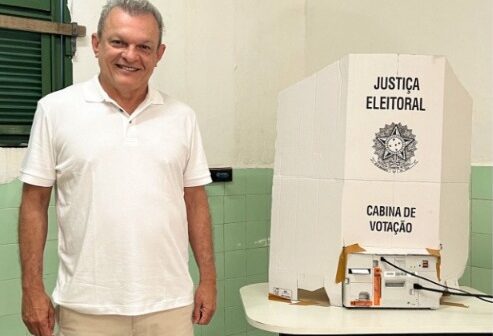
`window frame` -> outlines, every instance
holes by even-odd
[[[39,34],[41,46],[41,50],[40,54],[41,60],[41,86],[40,84],[41,94],[40,98],[47,94],[61,89],[72,84],[73,80],[72,71],[72,41],[73,37],[46,33],[34,33]],[[70,15],[67,6],[67,0],[0,0],[0,14],[18,17],[35,19],[61,23],[70,23]],[[31,118],[25,119],[25,117],[19,119],[18,123],[8,122],[2,121],[2,111],[0,111],[0,147],[23,147],[27,146],[29,135],[36,106],[33,106]]]

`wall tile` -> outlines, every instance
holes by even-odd
[[[229,182],[225,182],[225,195],[242,195],[246,194],[246,190],[247,176],[249,174],[249,170],[247,169],[234,169],[233,174],[233,181]]]
[[[210,325],[204,326],[202,328],[202,336],[215,336],[222,335],[224,334],[225,320],[225,314],[224,309],[220,309],[222,310],[217,310],[215,314],[214,315],[213,320],[208,324]],[[193,335],[196,336],[198,335]]]
[[[477,233],[491,234],[493,225],[493,200],[481,200],[473,199],[471,202],[471,214],[472,228],[472,232]]]
[[[234,223],[224,224],[224,245],[225,251],[229,251],[241,249],[245,249],[246,245],[246,227],[245,222],[240,222],[238,223]]]
[[[208,198],[209,205],[212,222],[212,224],[216,225],[221,224],[224,222],[224,197],[222,196],[213,196]]]
[[[191,252],[190,253],[189,262],[188,264],[191,277],[194,284],[198,284],[200,279],[200,276],[198,267],[196,262]]]
[[[19,208],[9,208],[7,209],[0,209],[0,245],[10,244],[14,244],[18,242],[17,228],[18,216]]]
[[[195,324],[193,326],[194,332],[193,330],[194,336],[202,336],[202,332],[203,326]]]
[[[239,250],[235,251],[225,252],[225,275],[226,279],[242,277],[246,277],[246,254],[245,250]]]
[[[226,279],[225,282],[225,307],[232,307],[236,306],[238,307],[242,306],[241,297],[240,299],[239,289],[247,284],[247,280],[245,276],[240,278]]]
[[[239,195],[235,196],[224,196],[224,223],[240,222],[244,222],[246,219],[246,200],[245,195]]]
[[[57,273],[52,273],[54,274],[50,274],[44,275],[43,280],[44,285],[45,287],[45,291],[50,294],[54,291],[56,285]]]
[[[218,280],[223,280],[225,277],[225,254],[223,253],[215,253],[216,276]]]
[[[470,231],[469,236],[469,244],[468,253],[468,257],[466,265],[469,266],[471,266],[472,254],[472,234]]]
[[[58,269],[58,253],[57,255],[58,241],[56,240],[52,240],[46,242],[44,254],[44,266],[43,273],[46,274],[50,274],[57,273]]]
[[[224,183],[218,182],[214,182],[209,184],[205,187],[208,197],[215,196],[222,196],[224,195],[225,185]]]
[[[20,312],[21,302],[21,283],[20,279],[12,279],[8,280],[0,281],[0,316],[12,314],[17,314]]]
[[[213,225],[213,236],[214,250],[216,253],[219,252],[223,252],[224,250],[224,227],[221,223],[221,225]]]
[[[247,323],[245,317],[244,312],[242,307],[226,307],[225,310],[225,335],[227,336],[246,332],[246,327]]]
[[[19,250],[17,244],[11,244],[7,245],[0,245],[0,280],[8,280],[16,278],[20,278]]]
[[[56,204],[56,193],[55,188],[53,188],[51,193],[50,196],[50,200],[49,205],[51,206],[55,206]]]
[[[225,305],[225,280],[219,280],[216,282],[217,292],[217,299],[216,304],[217,310],[222,311],[224,311]]]
[[[473,233],[471,236],[472,247],[471,252],[471,266],[478,267],[488,269],[493,269],[492,255],[492,234],[483,234]]]
[[[0,316],[0,335],[11,336],[22,336],[29,335],[28,331],[24,326],[20,314],[14,314],[8,315]]]
[[[251,221],[246,223],[246,248],[253,248],[264,247],[268,246],[269,242],[269,234],[267,229],[268,225],[266,221]]]
[[[247,195],[246,201],[247,211],[247,221],[270,221],[271,209],[271,195]]]
[[[251,173],[247,174],[246,193],[251,195],[256,194],[271,194],[272,190],[273,174],[273,169],[252,169]]]
[[[473,199],[486,199],[493,200],[493,167],[485,166],[473,166],[471,172],[471,194]]]
[[[18,179],[12,182],[5,184],[0,184],[0,209],[11,208],[18,208],[21,200],[22,184]]]
[[[268,273],[264,273],[266,274],[259,274],[251,275],[247,275],[247,284],[252,284],[259,283],[268,282]]]
[[[247,250],[247,275],[266,274],[268,271],[268,248],[257,248],[253,249]]]
[[[492,271],[491,269],[487,269],[475,267],[471,267],[471,287],[472,287],[484,293],[491,294],[493,293]]]
[[[462,286],[466,286],[471,287],[471,267],[469,266],[467,266],[464,271],[463,275],[462,276],[459,280],[459,284]]]
[[[257,329],[254,329],[252,326],[251,328],[253,329],[249,329],[247,332],[247,336],[275,336],[279,335],[277,333],[273,333]]]
[[[47,238],[48,240],[52,240],[57,239],[58,235],[58,230],[57,219],[56,210],[55,206],[50,206],[48,209],[48,229]]]

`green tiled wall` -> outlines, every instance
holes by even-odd
[[[218,307],[215,317],[209,326],[195,327],[195,336],[262,336],[273,335],[253,328],[246,322],[238,290],[246,284],[267,281],[272,175],[272,169],[234,169],[234,182],[210,184],[207,188],[213,224],[214,243],[218,280]],[[0,335],[19,336],[28,335],[23,326],[20,317],[20,277],[18,261],[17,228],[18,208],[20,200],[21,185],[18,181],[0,186]],[[471,185],[471,254],[466,271],[460,282],[488,293],[492,293],[492,280],[493,172],[493,167],[473,167]],[[50,226],[46,251],[45,272],[45,282],[49,291],[53,289],[57,269],[55,210],[52,202],[49,209]],[[198,281],[198,269],[191,259],[190,268],[194,282]]]
[[[21,292],[20,273],[20,268],[18,260],[17,227],[18,214],[21,195],[21,184],[18,180],[12,183],[0,185],[0,335],[17,336],[23,336],[30,335],[24,327],[20,315]],[[56,254],[57,244],[57,235],[54,199],[52,198],[49,209],[49,229],[45,251],[44,276],[45,285],[48,291],[52,291],[55,283],[58,261]]]
[[[493,293],[493,284],[492,279],[493,271],[492,250],[493,244],[492,239],[493,217],[493,167],[489,166],[473,166],[471,173],[471,223],[470,246],[470,255],[466,269],[463,276],[458,283],[472,287],[484,292],[489,293]]]
[[[268,281],[268,253],[270,226],[271,191],[273,173],[272,169],[234,169],[232,182],[216,183],[207,186],[213,226],[214,244],[218,274],[218,308],[213,320],[208,326],[199,326],[195,328],[195,336],[259,336],[274,335],[250,327],[246,321],[239,293],[239,289],[247,284]],[[190,269],[196,269],[195,261],[190,260]],[[199,281],[196,272],[193,277],[195,282]]]

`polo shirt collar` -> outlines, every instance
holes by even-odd
[[[84,93],[84,99],[88,102],[100,103],[103,102],[109,102],[118,105],[106,92],[101,85],[99,81],[98,74],[90,80],[85,83],[83,91]],[[164,100],[162,94],[157,90],[149,86],[147,96],[141,104],[152,105],[154,104],[159,105],[164,104]]]

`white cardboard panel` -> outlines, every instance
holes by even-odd
[[[447,113],[444,114],[443,129],[443,138],[442,165],[441,180],[444,182],[456,182],[469,183],[470,179],[471,143],[472,113],[472,100],[466,91],[459,82],[450,66],[446,63],[444,101],[444,108]]]
[[[310,290],[314,290],[323,286],[323,276],[319,274],[319,283],[317,286],[316,276],[319,271],[319,262],[320,257],[317,245],[324,242],[320,240],[320,236],[325,231],[323,226],[319,227],[317,221],[317,215],[318,181],[314,179],[306,178],[297,180],[298,188],[298,201],[296,205],[296,219],[297,223],[296,232],[297,240],[293,246],[296,250],[296,257],[295,261],[297,265],[298,275],[298,286]]]
[[[342,305],[342,285],[335,282],[339,260],[339,256],[343,247],[341,219],[342,213],[342,199],[343,181],[337,180],[335,181],[321,181],[319,190],[318,213],[318,221],[319,225],[325,228],[321,236],[327,239],[318,245],[322,250],[320,253],[322,257],[319,261],[320,272],[324,275],[324,287],[330,300],[332,305]]]
[[[271,288],[277,287],[290,290],[294,294],[296,288],[315,290],[323,287],[327,277],[333,282],[336,272],[338,258],[342,244],[341,228],[340,223],[342,187],[342,181],[336,180],[322,180],[274,176],[272,221],[271,236],[277,238],[271,242],[270,251],[269,280]],[[293,296],[294,300],[298,296]]]
[[[342,239],[340,222],[342,187],[342,182],[337,180],[298,179],[299,184],[307,187],[299,189],[299,202],[296,216],[302,219],[297,221],[298,240],[295,246],[297,257],[297,288],[304,289],[312,291],[323,287],[329,278],[334,284]]]
[[[441,255],[442,259],[441,270],[442,268],[442,280],[456,282],[462,275],[466,265],[468,257],[469,245],[469,183],[441,183],[440,220],[440,238],[442,245]]]
[[[315,118],[314,122],[315,124],[313,136],[314,140],[314,150],[313,154],[314,176],[312,177],[329,179],[334,178],[343,178],[344,168],[344,161],[345,117],[345,111],[343,111],[341,102],[345,99],[343,89],[344,89],[341,77],[341,62],[338,62],[326,67],[316,74],[316,104],[314,112]]]
[[[297,275],[298,271],[296,262],[297,252],[295,248],[297,239],[296,233],[297,227],[296,215],[297,193],[297,180],[292,178],[285,179],[284,178],[274,175],[273,187],[271,236],[276,238],[270,242],[269,276],[269,280],[271,287],[277,287],[290,290],[293,299],[297,299]]]
[[[354,154],[346,157],[346,179],[418,181],[440,182],[440,165],[436,164],[436,156],[440,157],[441,153],[442,112],[443,80],[443,62],[437,62],[431,57],[426,56],[384,55],[350,55],[349,85],[350,91],[348,98],[346,151]],[[415,139],[407,148],[417,147],[412,158],[407,150],[402,154],[408,156],[410,162],[416,162],[415,166],[404,173],[390,173],[376,167],[370,160],[378,158],[373,147],[377,142],[377,133],[380,137],[389,138],[381,134],[392,131],[389,126],[393,124],[402,124],[401,134],[410,133],[405,139]],[[423,99],[421,107],[427,111],[416,110],[376,109],[375,104],[368,104],[373,107],[368,109],[367,98],[376,97],[377,101],[382,97],[397,97],[401,99]],[[412,90],[402,89],[396,84],[394,89],[375,89],[376,84],[380,88],[383,84],[379,82],[393,81],[388,77],[409,77],[410,82],[417,85],[403,86]],[[390,155],[400,161],[402,157],[395,155]]]
[[[278,133],[276,143],[276,155],[280,156],[279,166],[275,166],[275,172],[287,176],[305,176],[306,172],[307,162],[300,159],[299,155],[302,151],[305,140],[301,143],[302,139],[308,138],[306,134],[302,132],[302,120],[308,115],[310,119],[314,118],[313,112],[315,107],[315,84],[316,77],[313,75],[282,91],[279,96],[278,121],[277,125]]]
[[[342,221],[344,245],[358,244],[385,248],[439,248],[439,236],[440,191],[441,185],[437,183],[399,182],[377,181],[349,181],[344,181],[343,210]]]

